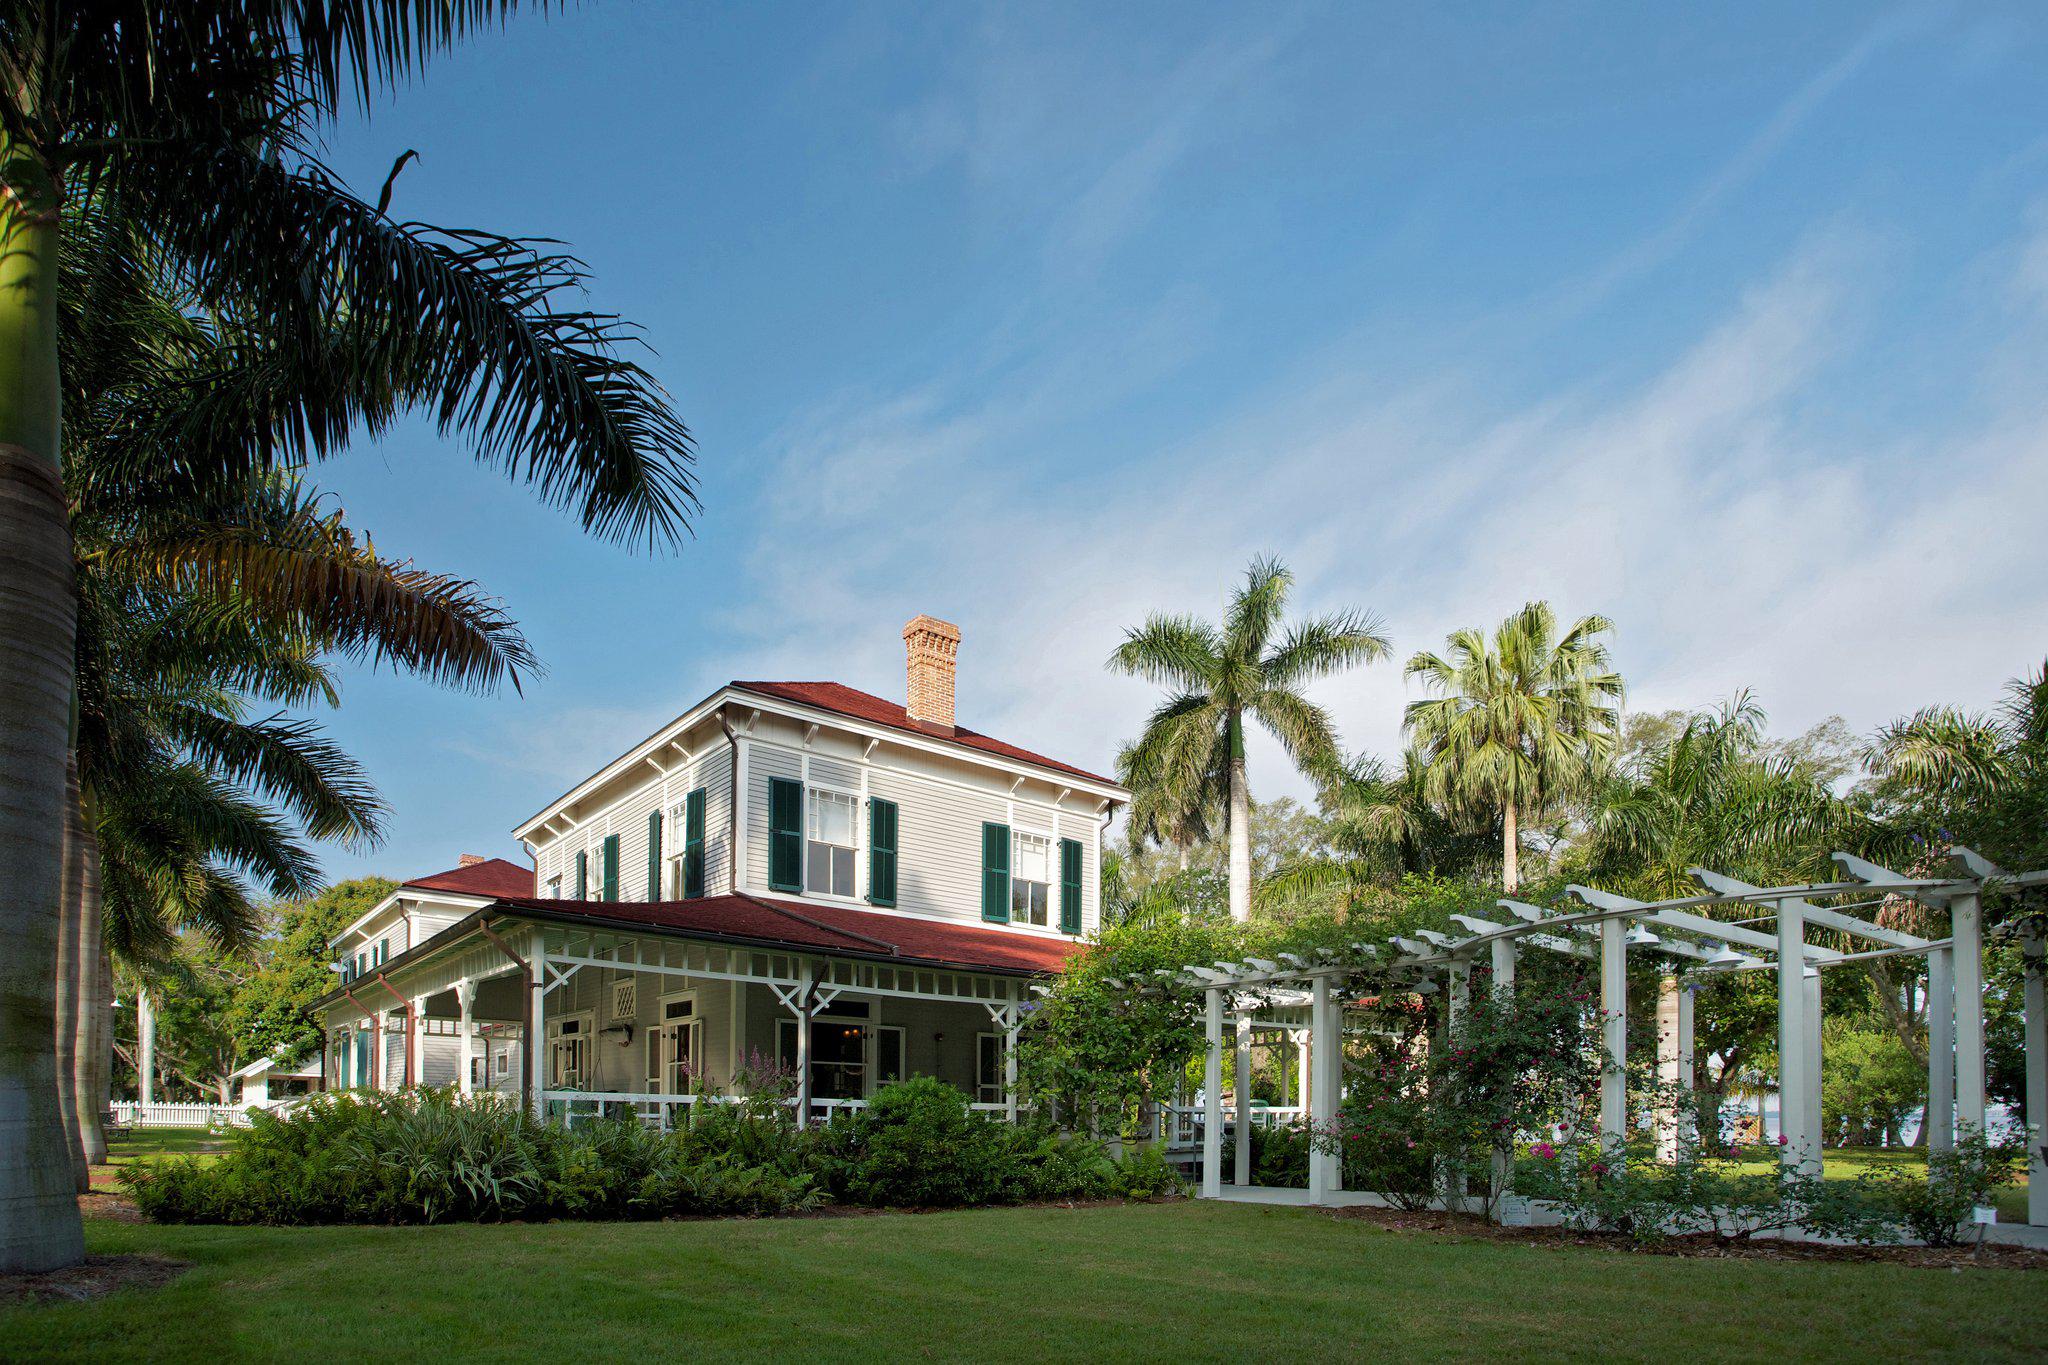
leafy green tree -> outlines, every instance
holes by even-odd
[[[1906,1115],[1926,1100],[1926,1069],[1924,1057],[1915,1056],[1889,1027],[1874,1027],[1870,1021],[1841,1020],[1828,1022],[1822,1043],[1827,1061],[1821,1076],[1823,1133],[1836,1144],[1865,1145],[1896,1143]]]
[[[1603,638],[1613,629],[1606,617],[1585,615],[1559,635],[1552,607],[1541,601],[1529,604],[1497,626],[1491,636],[1471,627],[1450,634],[1445,653],[1418,652],[1405,670],[1437,695],[1407,705],[1404,725],[1419,751],[1424,787],[1432,801],[1454,812],[1500,818],[1503,889],[1512,895],[1519,887],[1520,828],[1583,789],[1614,742],[1624,688]]]
[[[353,195],[315,156],[320,129],[351,98],[364,105],[471,31],[516,7],[510,0],[352,0],[314,6],[259,0],[111,0],[89,5],[0,0],[0,413],[0,742],[10,757],[0,773],[0,1271],[54,1269],[83,1255],[82,1225],[62,1172],[68,1166],[55,1072],[54,1010],[76,613],[63,478],[61,319],[71,305],[64,264],[79,209],[100,222],[100,237],[182,282],[203,309],[234,321],[241,343],[215,384],[195,387],[181,410],[128,427],[112,466],[159,494],[177,481],[199,489],[331,455],[357,430],[383,431],[406,409],[429,411],[445,431],[473,438],[480,459],[524,481],[598,533],[666,542],[681,534],[695,505],[688,434],[647,372],[621,357],[618,323],[562,301],[580,280],[574,262],[535,243],[393,219],[390,180],[375,206]]]
[[[1335,764],[1338,749],[1330,716],[1301,693],[1306,684],[1338,670],[1384,657],[1390,648],[1377,620],[1360,613],[1345,613],[1303,621],[1280,633],[1292,576],[1277,560],[1261,559],[1251,565],[1244,586],[1232,595],[1221,629],[1192,617],[1154,616],[1132,631],[1110,658],[1110,668],[1172,687],[1172,695],[1152,713],[1143,736],[1127,750],[1128,772],[1168,793],[1160,802],[1173,810],[1197,806],[1222,772],[1227,786],[1229,904],[1234,920],[1250,917],[1252,876],[1251,807],[1245,757],[1245,723],[1248,716],[1263,725],[1298,764],[1313,771]]]
[[[331,939],[397,889],[397,883],[383,877],[365,877],[337,883],[309,899],[273,906],[268,930],[255,956],[257,965],[238,986],[225,1006],[224,1023],[246,1054],[244,1062],[268,1055],[283,1064],[295,1063],[321,1050],[321,1026],[310,1009],[313,1002],[333,988]]]

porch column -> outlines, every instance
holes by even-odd
[[[475,985],[465,978],[455,986],[459,1009],[459,1031],[460,1039],[458,1087],[461,1094],[466,1097],[474,1094],[473,1074],[475,1053],[472,1020],[472,1010]]]
[[[1016,1046],[1021,1024],[1021,1006],[1013,1003],[1004,1013],[1004,1089],[1007,1121],[1014,1125],[1017,1121],[1019,1109],[1017,1093],[1018,1073]]]
[[[2024,934],[2021,941],[2024,979],[2023,991],[2024,1089],[2026,1109],[2030,1119],[2028,1145],[2028,1222],[2037,1226],[2048,1225],[2048,937],[2038,927]]]
[[[1600,920],[1600,955],[1603,1058],[1600,1091],[1600,1132],[1602,1149],[1612,1158],[1620,1158],[1626,1143],[1626,923],[1619,916]]]
[[[1953,978],[1953,950],[1948,947],[1937,947],[1928,952],[1928,996],[1926,1005],[1928,1037],[1928,1097],[1922,1118],[1929,1151],[1953,1146],[1955,1107],[1955,1000]]]
[[[407,1083],[416,1086],[424,1085],[424,1001],[422,997],[414,996],[409,999],[407,1013]]]
[[[1235,1020],[1235,1040],[1234,1077],[1236,1131],[1233,1183],[1241,1188],[1251,1184],[1252,1126],[1251,1046],[1252,1024],[1248,1010],[1238,1010]]]
[[[522,1099],[535,1116],[544,1116],[546,1111],[544,1091],[546,1086],[545,981],[546,958],[543,940],[536,933],[528,959],[530,972],[527,988],[525,1054]]]
[[[1985,1127],[1986,1093],[1983,1027],[1983,965],[1979,893],[1974,888],[1956,893],[1950,900],[1952,938],[1954,951],[1955,1067],[1956,1119],[1959,1131],[1966,1126],[1980,1134]]]
[[[795,1008],[797,1052],[796,1126],[800,1129],[808,1127],[812,1098],[811,1063],[811,1029],[815,983],[815,966],[806,961],[801,968]]]
[[[1781,1163],[1788,1167],[1800,1168],[1815,1159],[1814,1134],[1806,1127],[1806,990],[1804,982],[1804,917],[1798,901],[1788,900],[1777,903],[1779,1102],[1779,1134],[1781,1138]]]
[[[1202,1182],[1202,1197],[1219,1199],[1221,1191],[1221,1153],[1223,1121],[1221,1060],[1223,999],[1221,989],[1213,986],[1206,990],[1206,1051],[1204,1069],[1204,1120]]]
[[[1310,1090],[1312,1131],[1325,1140],[1334,1137],[1339,1111],[1341,1083],[1341,1010],[1332,997],[1329,977],[1320,975],[1313,980],[1310,1037],[1310,1061],[1313,1069]],[[1326,1204],[1331,1194],[1342,1188],[1342,1156],[1312,1143],[1309,1161],[1308,1197],[1311,1204]]]

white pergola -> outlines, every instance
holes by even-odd
[[[1513,989],[1518,948],[1525,945],[1598,962],[1604,1050],[1600,1103],[1600,1141],[1619,1152],[1629,1128],[1625,1079],[1628,952],[1646,952],[1669,962],[1659,999],[1660,1058],[1666,1079],[1691,1090],[1692,998],[1677,974],[1772,970],[1777,976],[1780,1118],[1784,1162],[1818,1166],[1821,1129],[1821,1006],[1823,973],[1841,965],[1894,956],[1925,956],[1928,966],[1929,1076],[1925,1122],[1931,1146],[1952,1146],[1960,1124],[1982,1131],[1986,1110],[1982,896],[1986,884],[2048,889],[2048,870],[2010,874],[1960,846],[1950,851],[1954,876],[1906,877],[1846,853],[1835,853],[1839,881],[1761,888],[1706,869],[1692,869],[1702,893],[1648,903],[1583,885],[1567,889],[1581,909],[1559,911],[1502,898],[1500,920],[1454,915],[1463,936],[1432,932],[1304,954],[1193,966],[1158,976],[1207,993],[1203,1196],[1249,1197],[1249,1143],[1237,1143],[1233,1193],[1226,1196],[1220,1157],[1225,1118],[1221,1084],[1226,1012],[1235,1015],[1239,1076],[1243,1076],[1253,1019],[1307,1013],[1310,1122],[1326,1130],[1337,1119],[1342,1080],[1342,990],[1367,975],[1394,990],[1434,991],[1441,972],[1453,1022],[1468,999],[1471,967],[1483,958],[1492,968],[1494,989]],[[2048,1226],[2048,1176],[2041,1133],[2048,1107],[2048,1001],[2044,1001],[2044,939],[2039,929],[2020,931],[2024,962],[2025,1095],[2035,1135],[2029,1146],[2029,1223]],[[1929,940],[1854,913],[1896,898],[1948,916],[1949,936]],[[1307,1202],[1341,1203],[1341,1162],[1319,1150],[1311,1155]],[[1236,1099],[1239,1130],[1250,1131],[1249,1086],[1239,1084]],[[1841,949],[1807,941],[1808,928],[1843,936],[1851,946]],[[1683,1116],[1663,1116],[1659,1136],[1674,1146]]]

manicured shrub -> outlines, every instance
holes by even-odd
[[[236,1224],[415,1223],[555,1218],[612,1219],[707,1215],[764,1215],[807,1210],[831,1198],[857,1204],[912,1207],[1159,1196],[1176,1192],[1179,1180],[1154,1152],[1114,1161],[1100,1144],[1039,1127],[1003,1125],[971,1110],[964,1093],[935,1081],[916,1080],[889,1087],[867,1109],[799,1133],[776,1104],[705,1106],[688,1128],[663,1134],[624,1117],[567,1127],[534,1119],[507,1098],[428,1091],[322,1096],[281,1117],[259,1115],[218,1161],[166,1160],[130,1169],[122,1178],[145,1215],[157,1221]]]

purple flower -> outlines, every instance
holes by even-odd
[[[1782,1147],[1788,1145],[1789,1139],[1788,1135],[1781,1134],[1776,1138],[1777,1145]]]

